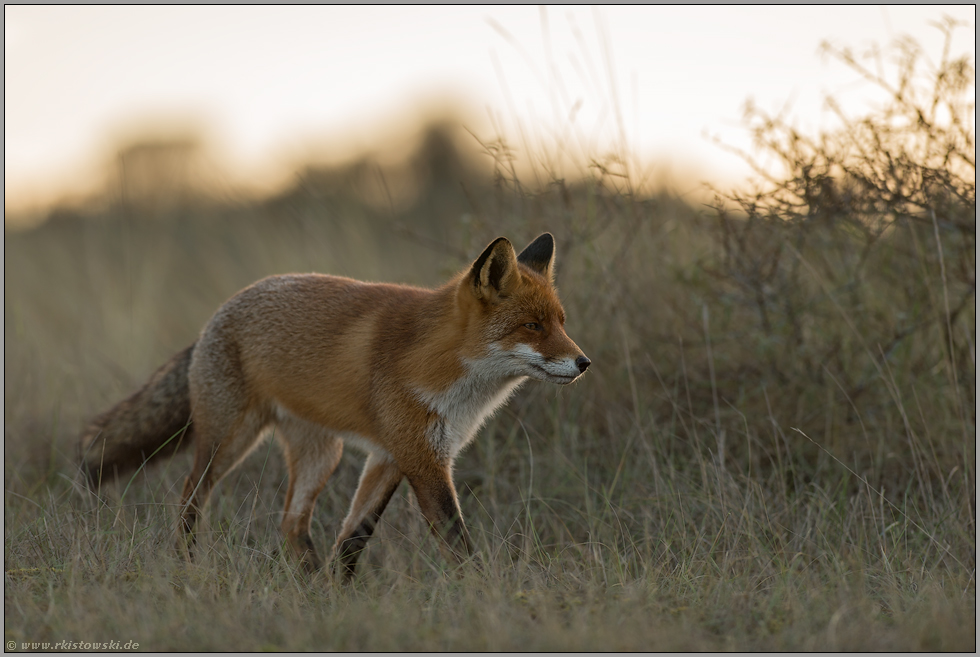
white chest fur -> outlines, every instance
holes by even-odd
[[[501,406],[527,377],[515,376],[507,369],[501,368],[493,357],[485,359],[466,362],[467,372],[465,376],[457,380],[448,389],[435,393],[419,389],[418,396],[439,418],[429,427],[427,438],[439,457],[451,462],[473,438],[486,419]]]

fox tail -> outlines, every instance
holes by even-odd
[[[134,470],[148,461],[172,454],[191,443],[190,428],[191,407],[188,378],[188,371],[195,344],[191,345],[173,357],[156,371],[142,388],[107,411],[94,418],[79,437],[79,460],[81,469],[93,484],[116,477],[126,472]]]

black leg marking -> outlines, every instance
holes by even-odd
[[[351,534],[340,541],[337,553],[340,563],[343,568],[343,576],[345,581],[350,581],[356,573],[356,564],[368,541],[372,535],[383,512],[397,488],[399,482],[396,482],[379,501],[376,509],[365,518]]]

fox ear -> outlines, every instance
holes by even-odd
[[[475,261],[472,266],[471,275],[475,293],[477,297],[494,303],[501,297],[508,295],[518,280],[517,260],[512,243],[503,236],[493,241]]]
[[[548,281],[552,281],[552,268],[554,261],[554,257],[555,245],[553,236],[549,233],[543,233],[526,247],[517,258],[517,261],[528,266],[545,277]]]

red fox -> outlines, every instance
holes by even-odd
[[[449,563],[461,563],[471,555],[471,541],[462,519],[452,476],[453,461],[486,419],[528,378],[565,385],[579,379],[591,362],[564,331],[565,314],[553,285],[554,239],[545,232],[517,255],[510,241],[500,236],[471,265],[437,290],[366,282],[319,274],[269,276],[240,291],[216,311],[195,342],[157,370],[142,389],[93,420],[80,437],[81,469],[96,483],[194,442],[196,451],[192,470],[184,484],[180,523],[187,546],[192,545],[195,524],[214,487],[273,429],[284,450],[290,476],[281,530],[307,570],[317,572],[323,564],[311,540],[310,525],[316,499],[339,462],[345,442],[367,451],[366,463],[334,549],[336,563],[347,580],[354,576],[356,563],[384,509],[403,477],[408,479],[423,514]]]

